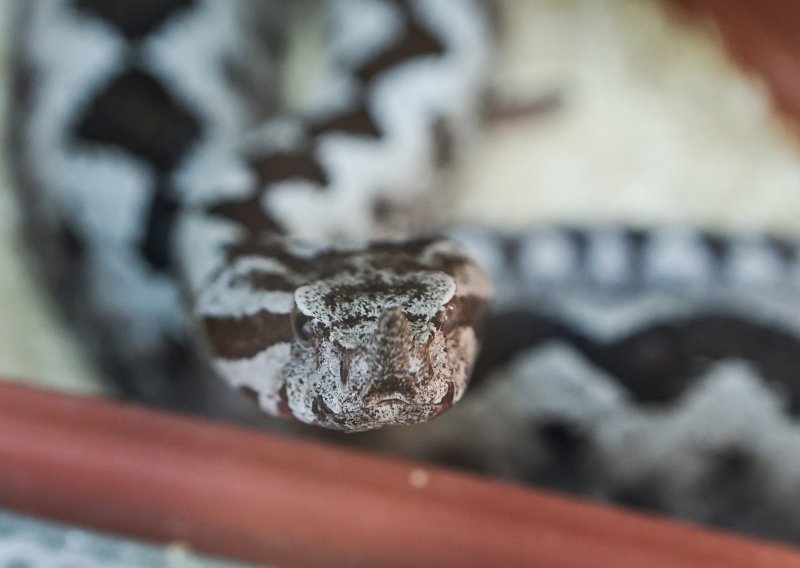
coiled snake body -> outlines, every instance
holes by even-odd
[[[302,112],[289,112],[277,96],[283,2],[41,0],[27,3],[17,43],[11,142],[18,187],[45,275],[102,362],[125,390],[141,399],[215,412],[240,402],[213,374],[254,398],[263,411],[334,429],[360,431],[385,425],[423,422],[446,411],[465,391],[478,349],[479,328],[490,293],[489,272],[496,290],[472,396],[445,417],[418,429],[379,434],[379,441],[403,451],[751,530],[798,538],[800,519],[785,495],[800,494],[800,436],[792,415],[800,405],[800,305],[797,301],[796,245],[760,237],[717,238],[686,230],[541,230],[519,235],[499,235],[483,228],[452,231],[459,244],[428,232],[442,225],[447,171],[462,159],[478,130],[491,44],[491,24],[480,2],[448,0],[340,0],[328,2],[330,41],[323,68],[324,86]]]
[[[305,119],[273,119],[245,138],[256,118],[269,112],[269,98],[255,97],[242,83],[271,81],[269,53],[255,33],[280,11],[275,4],[155,2],[133,7],[111,2],[38,3],[30,11],[28,41],[20,53],[32,83],[20,129],[23,138],[19,161],[42,240],[54,242],[66,232],[81,258],[69,267],[83,310],[106,327],[101,349],[133,372],[130,388],[141,389],[140,379],[186,372],[170,366],[164,344],[188,345],[176,281],[180,281],[213,367],[229,382],[253,395],[264,410],[333,428],[359,431],[386,424],[419,422],[441,413],[463,394],[477,349],[475,327],[489,288],[485,276],[462,252],[441,238],[363,240],[417,229],[407,221],[397,228],[376,219],[376,203],[394,211],[417,208],[437,181],[438,158],[433,149],[437,127],[455,134],[473,124],[485,43],[485,25],[477,9],[444,2],[418,7],[372,3],[364,15],[358,2],[335,5],[332,65],[339,80],[317,114]],[[443,25],[452,16],[457,26]]]

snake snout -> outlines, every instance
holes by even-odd
[[[389,402],[406,403],[413,401],[417,393],[415,377],[409,371],[409,357],[412,339],[408,318],[400,307],[392,307],[383,311],[378,320],[377,328],[373,337],[374,347],[372,358],[373,375],[362,391],[363,396],[374,404],[388,404]]]
[[[382,336],[387,338],[394,337],[398,338],[407,333],[409,320],[400,307],[392,307],[384,310],[378,320],[378,326],[377,335]]]

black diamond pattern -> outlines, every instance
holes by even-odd
[[[78,121],[76,136],[85,141],[118,146],[148,161],[159,171],[169,170],[177,164],[192,143],[200,134],[200,123],[186,108],[180,106],[155,78],[139,69],[128,69],[115,78],[91,103],[82,119]]]
[[[152,32],[174,15],[192,6],[196,0],[75,0],[74,4],[76,8],[95,17],[99,18],[114,26],[130,41],[136,41]]]

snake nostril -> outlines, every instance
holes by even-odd
[[[399,307],[385,309],[381,315],[378,322],[378,328],[383,334],[390,335],[401,335],[403,330],[408,327],[408,318]]]
[[[455,384],[450,381],[447,391],[438,404],[439,408],[437,414],[441,414],[445,412],[451,408],[454,402],[455,396]]]

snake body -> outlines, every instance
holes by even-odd
[[[393,227],[402,210],[419,210],[437,184],[442,163],[453,157],[433,151],[439,135],[459,140],[474,122],[487,28],[479,10],[468,3],[336,3],[331,6],[331,72],[339,81],[305,118],[276,117],[248,134],[253,121],[270,112],[270,99],[247,85],[271,82],[269,49],[256,49],[262,20],[278,20],[279,5],[242,2],[153,2],[145,5],[86,1],[37,3],[31,7],[20,63],[31,83],[18,122],[20,171],[39,239],[54,247],[69,242],[82,256],[55,277],[60,286],[67,278],[80,279],[73,288],[106,357],[121,363],[132,389],[142,390],[142,382],[188,380],[188,389],[199,390],[197,369],[206,360],[226,381],[252,395],[268,414],[289,415],[308,423],[352,431],[427,420],[450,407],[463,394],[477,349],[476,325],[489,290],[485,276],[461,251],[441,238],[419,236],[421,216],[402,215],[403,222]],[[189,324],[179,310],[181,290],[189,306]],[[93,320],[101,320],[105,333],[99,337]],[[193,361],[188,377],[179,360]],[[201,337],[189,341],[192,328]],[[458,152],[454,141],[445,151]]]
[[[448,238],[429,232],[445,226],[446,180],[479,132],[493,25],[483,4],[466,0],[339,0],[327,2],[329,43],[323,66],[324,85],[303,110],[290,112],[277,94],[284,2],[193,0],[40,0],[27,3],[17,44],[11,137],[16,179],[44,274],[96,354],[127,393],[153,402],[214,412],[230,405],[243,413],[236,390],[251,396],[266,413],[347,432],[421,422],[443,413],[464,395],[472,368],[475,383],[467,400],[432,424],[374,434],[374,442],[401,452],[771,535],[800,537],[800,521],[790,498],[800,487],[800,434],[794,417],[800,405],[800,313],[797,244],[759,236],[717,237],[690,230],[550,229],[507,235],[481,228],[450,230]],[[490,288],[495,287],[480,360],[473,365]]]

